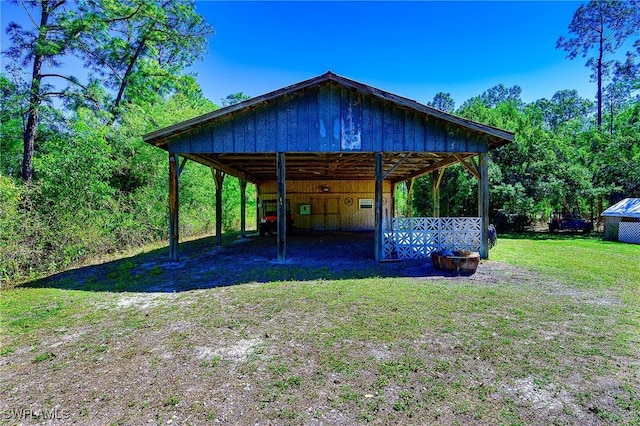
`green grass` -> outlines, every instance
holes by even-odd
[[[640,424],[640,384],[638,380],[640,334],[640,246],[604,242],[594,238],[563,236],[547,239],[514,236],[501,238],[482,267],[496,269],[490,280],[458,278],[355,278],[272,282],[169,294],[82,291],[56,288],[18,288],[0,293],[0,358],[7,367],[2,391],[11,407],[50,402],[70,411],[76,422],[88,421],[92,412],[107,413],[116,424],[153,413],[159,418],[207,423],[217,419],[231,423],[306,424],[320,421],[330,424],[620,424]],[[136,264],[134,260],[120,264],[111,280],[125,279]],[[29,392],[16,391],[26,382]],[[157,419],[140,417],[142,423]]]
[[[490,251],[491,259],[529,268],[562,280],[577,287],[598,290],[607,290],[622,291],[625,297],[629,297],[636,302],[640,300],[640,269],[638,265],[640,258],[640,245],[604,241],[598,236],[586,237],[582,236],[550,237],[533,239],[525,235],[500,238],[498,244]]]

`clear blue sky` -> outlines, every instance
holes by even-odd
[[[199,1],[195,7],[217,31],[209,43],[208,57],[195,67],[206,96],[216,102],[228,94],[239,91],[256,96],[329,71],[423,103],[429,102],[438,91],[451,93],[458,106],[465,100],[497,84],[522,86],[524,101],[529,102],[545,97],[549,98],[559,89],[577,89],[580,95],[592,99],[596,93],[595,85],[589,82],[589,71],[584,65],[586,59],[567,60],[565,52],[554,48],[558,37],[567,33],[567,27],[580,2],[528,2],[512,1],[490,2],[429,1],[419,2],[233,2]]]
[[[584,65],[586,59],[567,60],[564,52],[555,48],[557,37],[566,35],[567,27],[579,2],[542,1],[538,2],[503,1],[397,2],[311,2],[246,2],[196,1],[196,9],[215,29],[205,59],[192,67],[206,97],[219,105],[221,97],[240,91],[254,97],[329,71],[423,103],[429,102],[437,92],[450,92],[459,107],[463,101],[497,84],[522,86],[524,101],[529,102],[545,97],[549,98],[559,89],[577,89],[581,96],[593,99],[596,85],[589,82],[589,71]],[[2,1],[2,49],[6,48],[4,30],[10,20],[24,20],[22,9]]]

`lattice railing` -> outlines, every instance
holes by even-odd
[[[640,244],[640,222],[620,222],[618,229],[618,240],[622,242]]]
[[[391,218],[385,223],[387,228],[383,231],[384,244],[383,259],[401,258],[428,258],[432,252],[444,249],[475,251],[480,251],[481,239],[482,219],[478,217],[447,217],[445,218]]]

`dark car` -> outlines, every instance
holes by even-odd
[[[585,233],[591,232],[593,229],[593,223],[577,215],[569,213],[554,213],[549,223],[549,231],[552,232],[565,230],[572,231],[581,231]]]

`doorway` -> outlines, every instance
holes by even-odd
[[[341,229],[340,206],[340,197],[330,197],[315,198],[311,197],[312,229],[317,230],[337,230]]]

